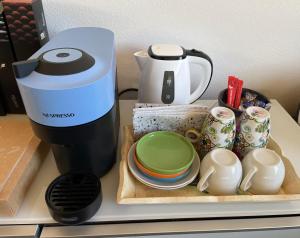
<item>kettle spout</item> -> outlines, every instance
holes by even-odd
[[[137,52],[135,52],[134,55],[137,62],[140,70],[142,70],[148,58],[148,54],[147,51],[143,50]]]

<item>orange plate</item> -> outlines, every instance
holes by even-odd
[[[135,163],[138,168],[139,169],[144,173],[149,176],[160,179],[161,178],[175,178],[185,173],[190,167],[178,173],[174,174],[160,174],[147,169],[148,168],[143,167],[143,166],[137,159],[136,153],[134,153],[134,159]]]

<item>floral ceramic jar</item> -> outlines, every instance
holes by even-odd
[[[206,118],[203,124],[202,129],[200,134],[195,129],[191,129],[186,132],[186,137],[188,137],[193,143],[197,143],[199,148],[200,156],[202,157],[210,151],[216,148],[221,148],[232,149],[234,141],[236,128],[235,120],[235,116],[232,110],[224,107],[214,107],[210,112],[210,113]]]
[[[267,144],[269,138],[270,130],[270,115],[268,111],[263,108],[254,106],[246,109],[240,118],[239,126],[238,127],[237,134],[234,146],[234,152],[241,158],[245,156],[248,152],[256,148],[265,148]]]

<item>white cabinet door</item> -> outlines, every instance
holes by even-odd
[[[215,233],[203,233],[194,234],[172,235],[168,235],[146,236],[135,236],[134,238],[300,238],[300,229],[287,229],[285,230],[279,230],[257,231],[251,231],[243,232],[241,231],[237,232]],[[126,236],[128,237],[121,237],[124,238],[132,238],[134,237],[130,237]]]
[[[192,238],[196,237],[203,238],[237,238],[239,237],[248,238],[252,237],[257,238],[263,237],[280,238],[300,238],[300,217],[283,217],[279,218],[259,218],[245,219],[207,220],[185,221],[161,222],[147,222],[133,223],[92,225],[73,226],[60,227],[44,227],[41,234],[41,238],[58,238],[81,237],[87,238],[104,237],[142,237],[147,238],[151,237],[164,238]]]
[[[12,226],[0,226],[0,238],[8,238],[6,237],[13,238],[35,238],[38,233],[38,226],[36,225],[16,225]]]

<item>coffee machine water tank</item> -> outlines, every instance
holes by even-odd
[[[90,172],[100,177],[110,170],[116,159],[119,124],[119,117],[117,95],[116,68],[116,62],[114,42],[114,35],[111,31],[101,28],[86,27],[66,30],[58,34],[26,61],[18,62],[12,64],[28,117],[30,118],[33,130],[38,137],[51,145],[58,169],[62,173],[73,172],[77,173]]]

